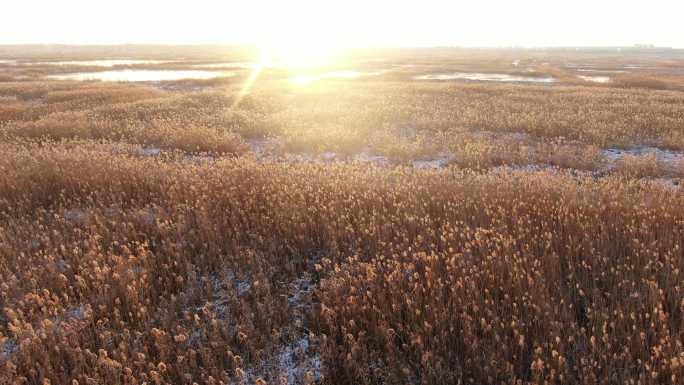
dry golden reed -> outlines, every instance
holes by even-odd
[[[418,69],[403,69],[354,81],[322,81],[302,88],[289,83],[283,70],[265,71],[248,95],[241,97],[241,78],[151,84],[48,81],[43,76],[73,69],[46,65],[18,66],[0,77],[0,384],[565,384],[681,384],[684,372],[684,196],[682,159],[671,161],[684,147],[684,96],[678,92],[677,60],[652,63],[665,70],[616,76],[612,85],[595,85],[579,80],[569,63],[576,59],[606,71],[625,64],[581,53],[557,53],[541,66],[532,54],[521,58],[521,66],[534,65],[534,73],[510,66],[519,51],[468,53],[436,50],[433,60],[419,62],[431,71],[482,71],[556,77],[560,87],[414,81]],[[437,170],[415,170],[412,164],[444,157],[447,166]],[[384,52],[397,63],[411,63],[417,52]],[[619,153],[615,147],[654,146],[657,151]],[[267,156],[258,156],[265,143],[274,148]],[[163,68],[191,68],[192,61]],[[361,157],[386,156],[376,164]],[[150,46],[147,58],[164,52]],[[40,59],[40,48],[25,59]],[[209,55],[198,62],[221,60]]]
[[[309,272],[319,284],[302,324],[318,342],[328,383],[581,383],[630,382],[649,384],[678,383],[681,374],[684,299],[679,275],[683,268],[684,200],[682,191],[618,176],[598,180],[546,172],[515,174],[460,171],[422,172],[345,164],[260,164],[245,158],[197,165],[102,152],[96,145],[3,143],[0,163],[0,267],[2,303],[0,381],[68,383],[240,383],[254,367],[288,341],[293,315],[300,312],[289,297],[288,284]],[[278,383],[280,374],[265,372],[263,381]]]

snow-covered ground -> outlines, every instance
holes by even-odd
[[[627,156],[646,157],[652,156],[665,163],[675,163],[684,160],[684,152],[680,151],[676,151],[658,148],[658,147],[641,146],[628,149],[611,148],[604,150],[603,154],[606,159],[612,162],[616,162],[623,159]]]
[[[440,169],[446,167],[450,164],[456,161],[457,157],[452,153],[446,152],[442,152],[437,154],[434,158],[430,159],[413,160],[412,163],[413,168],[419,170],[436,169]]]

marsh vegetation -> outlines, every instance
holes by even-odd
[[[0,384],[567,384],[680,384],[684,375],[684,191],[684,58],[675,52],[659,57],[627,52],[620,57],[599,51],[460,50],[357,52],[335,68],[301,69],[254,67],[252,56],[186,48],[170,52],[160,48],[105,54],[97,50],[49,56],[37,49],[19,52],[0,48],[0,133]],[[108,71],[229,71],[235,76],[129,81],[56,80],[55,75],[103,72],[92,60],[106,60]],[[486,79],[428,79],[426,74],[489,74]],[[504,81],[510,78],[555,79],[547,83]],[[610,76],[610,82],[592,81],[581,76]],[[366,76],[325,76],[331,74],[373,74]]]

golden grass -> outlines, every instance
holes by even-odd
[[[632,88],[638,88],[660,90],[669,90],[684,91],[684,77],[680,75],[678,76],[649,73],[635,73],[631,74],[621,74],[615,77],[612,84],[617,87]]]
[[[322,281],[304,324],[317,340],[329,383],[454,383],[524,382],[587,383],[638,380],[645,384],[676,383],[681,376],[683,294],[677,277],[683,266],[684,195],[659,186],[616,177],[599,181],[547,173],[517,174],[450,172],[415,173],[403,168],[388,170],[364,166],[260,164],[245,159],[197,165],[164,162],[108,153],[86,143],[23,144],[3,144],[0,162],[0,244],[3,315],[0,332],[7,353],[0,358],[2,381],[105,383],[161,382],[238,381],[240,375],[263,360],[292,335],[286,283],[308,272]],[[240,279],[252,284],[246,294],[238,289]],[[265,371],[268,381],[277,382],[279,373]]]
[[[265,74],[246,97],[236,102],[243,84],[231,80],[171,82],[160,86],[35,80],[0,82],[0,384],[457,384],[680,384],[684,375],[684,289],[680,283],[684,256],[684,165],[654,156],[623,155],[612,164],[605,148],[645,145],[684,150],[684,95],[641,87],[565,85],[551,87],[406,81],[407,72],[364,81],[321,81],[306,87],[293,86],[279,74]],[[279,162],[250,156],[247,141],[271,137],[276,154],[336,152],[342,161]],[[517,53],[432,61],[437,66],[504,68]],[[445,155],[453,157],[446,169],[417,171],[410,162]],[[387,155],[391,167],[348,161],[360,153]],[[553,61],[538,72],[571,77]]]
[[[404,81],[352,82],[322,81],[305,88],[293,86],[285,81],[265,79],[258,83],[250,96],[234,107],[234,101],[241,88],[239,83],[227,85],[223,91],[182,94],[158,91],[147,87],[100,83],[28,82],[0,84],[0,96],[18,98],[0,107],[0,129],[17,136],[62,138],[70,137],[120,139],[125,137],[137,143],[159,143],[157,125],[181,133],[186,125],[203,132],[216,131],[218,136],[231,131],[244,137],[282,136],[291,151],[336,151],[344,153],[357,153],[369,146],[379,147],[391,154],[399,152],[429,152],[429,148],[413,150],[396,141],[395,128],[407,126],[444,136],[446,143],[462,129],[528,134],[551,140],[562,138],[600,147],[623,147],[638,144],[646,144],[684,150],[682,106],[684,99],[679,93],[656,93],[647,90],[600,87],[577,87],[563,88],[505,85],[408,82]],[[60,129],[64,122],[71,122],[74,111],[79,113],[71,129]],[[209,146],[202,151],[219,151]]]
[[[658,158],[655,154],[644,156],[626,155],[616,163],[618,173],[631,178],[664,177],[668,176],[684,178],[684,158],[674,161],[670,164],[666,163],[663,159]]]

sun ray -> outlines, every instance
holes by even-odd
[[[266,62],[263,57],[256,65],[254,65],[248,77],[245,81],[241,89],[236,98],[232,104],[230,108],[231,110],[237,108],[242,99],[249,94],[251,90],[256,82],[259,76],[265,67],[266,66]]]

